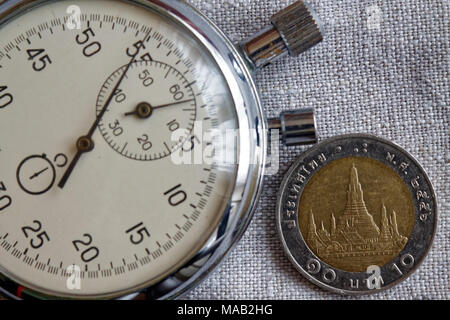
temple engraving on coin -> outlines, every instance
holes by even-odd
[[[399,234],[396,215],[394,209],[388,218],[386,206],[382,205],[382,210],[381,229],[375,223],[372,216],[367,209],[363,197],[363,191],[361,185],[358,180],[358,172],[356,167],[353,167],[351,171],[350,182],[348,190],[347,204],[343,213],[336,223],[336,219],[333,213],[331,216],[331,230],[327,232],[322,221],[321,227],[318,231],[314,219],[313,209],[311,212],[307,241],[318,254],[325,257],[334,257],[361,256],[393,254],[404,247],[407,241],[407,238]]]
[[[403,228],[400,232],[397,210],[400,209],[403,217],[402,221],[409,220],[413,218],[413,210],[411,200],[403,199],[406,205],[397,205],[393,195],[382,192],[383,188],[377,189],[376,185],[383,182],[383,176],[388,174],[395,178],[396,173],[381,163],[367,160],[354,158],[353,162],[349,163],[349,159],[340,159],[341,167],[346,167],[350,164],[350,170],[347,169],[347,178],[346,185],[321,198],[320,202],[327,202],[327,198],[335,200],[330,202],[341,203],[342,210],[337,206],[325,206],[321,203],[311,203],[307,212],[301,210],[306,207],[300,203],[299,212],[299,223],[304,238],[307,244],[314,253],[324,261],[332,266],[346,271],[361,272],[371,265],[383,266],[398,254],[406,245],[411,228]],[[360,175],[364,175],[364,171],[359,168],[371,169],[371,174],[376,173],[382,175],[377,179],[369,179],[372,183],[363,187],[360,181]],[[393,184],[387,179],[384,183],[390,183],[391,190],[395,195],[403,194],[399,185]],[[332,169],[326,176],[326,180],[333,180]],[[372,206],[368,209],[365,199],[370,200]],[[338,174],[335,179],[344,180]],[[384,170],[378,170],[380,166],[385,166]],[[341,192],[340,200],[336,195]],[[346,191],[346,195],[342,194],[342,189]],[[309,192],[306,186],[305,193]],[[337,168],[336,163],[332,167]]]

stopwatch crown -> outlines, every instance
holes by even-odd
[[[317,143],[318,139],[316,129],[315,114],[313,108],[304,108],[302,109],[294,110],[281,113],[280,117],[268,119],[269,130],[280,130],[281,132],[283,142],[286,146],[307,145]]]
[[[251,67],[255,70],[262,68],[287,55],[297,56],[323,40],[323,34],[320,21],[312,9],[305,3],[301,1],[296,2],[272,16],[271,21],[271,25],[244,41],[240,46]]]
[[[323,40],[323,34],[320,21],[315,13],[309,5],[301,1],[296,1],[296,2],[272,16],[271,22],[281,35],[291,56],[297,56],[317,44]]]

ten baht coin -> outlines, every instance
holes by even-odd
[[[408,277],[424,259],[431,245],[437,224],[437,201],[431,182],[418,162],[407,152],[395,144],[371,135],[354,134],[331,138],[315,146],[296,160],[284,178],[278,197],[277,210],[277,226],[286,254],[295,266],[306,278],[323,288],[342,294],[363,294],[374,293],[391,287]]]

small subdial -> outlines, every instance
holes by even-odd
[[[115,151],[128,158],[144,161],[157,160],[168,156],[182,145],[190,135],[193,129],[196,118],[196,102],[194,88],[195,81],[189,82],[183,74],[175,68],[165,63],[157,61],[143,61],[135,61],[130,67],[124,79],[114,94],[111,103],[99,124],[100,131],[107,142]],[[103,85],[97,100],[97,113],[101,110],[107,98],[114,88],[116,83],[127,67],[123,66],[114,72]]]
[[[17,181],[22,190],[31,195],[40,195],[45,193],[52,188],[55,181],[56,174],[55,167],[45,154],[41,155],[33,155],[26,158],[19,164],[17,171]]]

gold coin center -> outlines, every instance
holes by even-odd
[[[313,176],[305,187],[300,199],[298,212],[300,230],[309,248],[324,262],[336,268],[350,272],[365,272],[368,266],[375,265],[382,267],[398,255],[405,246],[412,232],[414,224],[414,204],[410,190],[400,176],[391,168],[379,161],[370,158],[354,157],[348,157],[333,161],[322,168]]]

